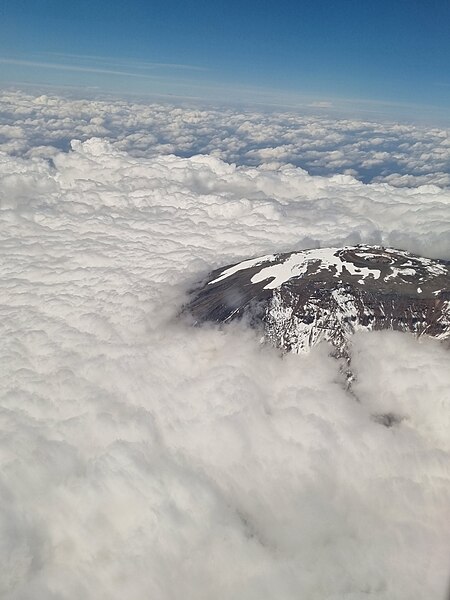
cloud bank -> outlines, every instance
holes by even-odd
[[[325,116],[307,116],[292,112],[257,112],[249,110],[216,109],[141,103],[122,100],[89,100],[50,95],[33,95],[17,90],[3,92],[0,96],[0,141],[5,152],[23,156],[48,155],[56,149],[68,150],[71,139],[77,138],[83,141],[95,136],[109,140],[118,148],[138,157],[148,157],[171,153],[184,157],[200,154],[209,154],[238,165],[255,166],[266,163],[289,164],[300,167],[313,174],[324,175],[348,173],[365,182],[386,182],[396,186],[410,187],[429,183],[443,187],[450,185],[450,138],[448,129],[428,128],[404,124],[330,118]]]
[[[1,329],[1,436],[0,591],[8,599],[142,598],[183,599],[336,598],[416,599],[444,598],[448,582],[450,543],[446,529],[450,503],[450,385],[448,350],[434,341],[385,332],[354,337],[352,354],[356,381],[353,395],[346,391],[337,363],[321,345],[305,356],[283,355],[259,342],[257,334],[239,323],[225,328],[195,328],[175,318],[190,286],[213,268],[254,255],[344,243],[383,243],[431,256],[450,259],[449,191],[436,186],[400,188],[384,183],[364,184],[349,175],[317,176],[289,164],[232,165],[216,156],[178,156],[124,151],[130,139],[73,141],[69,150],[30,148],[29,106],[19,107],[24,113],[17,146],[0,155]],[[35,129],[43,144],[74,126],[73,104],[67,103],[68,116],[47,121],[46,132]],[[390,412],[399,416],[399,425],[387,429],[372,417]],[[133,115],[116,105],[117,122]],[[44,123],[38,102],[33,121]]]

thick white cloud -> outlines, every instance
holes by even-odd
[[[450,379],[447,349],[433,341],[386,333],[354,337],[353,364],[357,379],[353,395],[346,391],[336,362],[322,346],[305,356],[283,355],[259,343],[258,335],[240,324],[224,328],[193,328],[176,317],[189,286],[210,269],[249,256],[283,250],[358,241],[383,243],[450,259],[449,192],[434,186],[405,189],[378,183],[366,186],[350,176],[316,177],[292,166],[235,167],[214,157],[131,156],[104,140],[74,141],[71,152],[52,151],[52,163],[39,157],[0,156],[1,301],[0,306],[1,420],[0,591],[8,599],[184,598],[188,599],[335,598],[417,599],[444,598],[449,574],[450,543],[446,529],[450,499]],[[399,425],[387,429],[372,416],[392,412],[400,417]]]
[[[94,136],[105,138],[135,156],[147,157],[173,153],[184,157],[199,154],[211,154],[227,161],[242,165],[254,166],[270,162],[300,166],[312,174],[324,175],[347,172],[366,182],[385,181],[395,186],[438,185],[442,187],[450,185],[450,138],[448,130],[401,124],[330,118],[322,116],[308,116],[292,112],[257,112],[249,110],[200,108],[141,103],[121,100],[97,100],[73,99],[52,95],[33,95],[18,91],[5,91],[0,96],[0,113],[3,123],[0,127],[0,139],[4,151],[25,156],[51,156],[55,148],[67,150],[73,137],[85,140]]]

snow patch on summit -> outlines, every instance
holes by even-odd
[[[379,279],[381,271],[375,268],[361,267],[357,267],[352,263],[344,260],[336,254],[343,249],[335,248],[325,248],[323,249],[314,249],[292,254],[287,260],[282,263],[276,265],[265,267],[251,278],[251,283],[257,283],[273,277],[273,280],[264,286],[264,289],[275,289],[290,279],[295,277],[299,277],[307,273],[316,274],[323,270],[335,271],[334,276],[339,277],[345,269],[352,275],[357,275],[364,279],[370,275],[375,279]],[[313,269],[316,263],[316,270]]]
[[[381,278],[381,270],[370,264],[380,259],[380,254],[371,253],[367,251],[368,246],[360,245],[361,251],[355,251],[354,247],[349,246],[341,248],[322,248],[306,250],[289,254],[284,260],[280,260],[281,255],[273,254],[247,260],[227,268],[219,276],[210,281],[208,285],[215,284],[239,272],[262,265],[261,270],[251,276],[250,282],[254,284],[271,279],[263,288],[267,290],[276,289],[291,279],[307,275],[316,275],[321,271],[332,273],[335,278],[341,278],[343,274],[359,277],[358,282],[363,286],[367,277],[377,280]],[[407,280],[416,276],[417,272],[413,262],[407,259],[409,254],[404,251],[378,247],[384,252],[382,259],[389,271],[383,278],[384,282],[400,279]],[[421,268],[420,282],[429,277],[437,277],[446,273],[446,268],[425,257],[415,257],[416,266]],[[345,258],[347,251],[352,251],[353,256],[360,260],[359,264]],[[403,263],[394,262],[400,258],[404,258]]]

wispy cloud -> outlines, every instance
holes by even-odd
[[[136,59],[119,59],[119,60],[109,57],[90,55],[48,52],[50,53],[42,53],[41,56],[47,56],[70,60],[75,59],[83,61],[89,61],[98,63],[107,64],[112,66],[133,68],[138,69],[157,69],[161,68],[178,70],[201,71],[208,71],[208,68],[200,66],[181,63],[162,62],[150,61],[144,61]]]
[[[0,58],[0,64],[9,65],[15,65],[23,67],[36,67],[42,69],[54,69],[60,71],[75,71],[79,73],[101,73],[109,75],[119,75],[129,77],[139,77],[152,78],[152,75],[145,75],[141,73],[133,73],[129,71],[119,71],[115,69],[103,69],[96,67],[91,67],[80,65],[69,65],[62,63],[43,62],[31,60],[24,60],[13,58]]]
[[[310,104],[307,106],[314,108],[322,108],[327,109],[332,107],[333,106],[332,102],[326,101],[315,101]]]
[[[63,63],[47,62],[28,60],[5,58],[0,58],[0,64],[6,64],[20,66],[66,71],[103,74],[151,79],[154,79],[154,76],[146,74],[129,71],[114,69],[109,69],[90,66],[69,64]]]

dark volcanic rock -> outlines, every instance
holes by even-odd
[[[450,338],[450,262],[424,258],[396,249],[362,245],[352,247],[317,249],[259,257],[214,271],[200,288],[193,291],[185,310],[193,315],[196,323],[207,321],[222,323],[247,316],[252,324],[262,326],[266,339],[286,351],[303,352],[322,340],[327,340],[335,346],[337,355],[347,356],[347,340],[354,331],[387,329],[411,332],[419,336],[425,334],[441,339]]]

